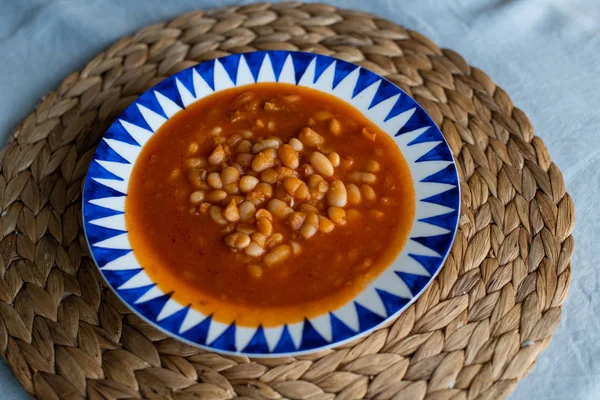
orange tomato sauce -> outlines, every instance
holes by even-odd
[[[315,90],[287,84],[261,83],[222,91],[197,101],[168,120],[152,137],[143,148],[133,168],[125,208],[126,224],[130,242],[139,263],[164,292],[173,292],[174,299],[224,323],[236,322],[237,326],[273,326],[300,321],[340,307],[349,301],[394,261],[407,239],[414,218],[415,198],[410,171],[399,149],[390,137],[379,129],[352,106],[332,96]],[[206,156],[215,148],[215,138],[209,133],[217,126],[222,128],[221,135],[227,137],[250,130],[255,138],[277,137],[286,142],[307,125],[326,138],[326,148],[341,155],[343,168],[337,168],[333,179],[355,171],[362,171],[371,160],[376,160],[381,167],[377,174],[377,182],[371,185],[377,195],[377,200],[344,207],[355,210],[345,225],[338,225],[329,233],[318,232],[309,239],[299,239],[303,252],[267,269],[259,279],[250,278],[247,268],[249,261],[241,252],[234,252],[223,243],[223,228],[203,213],[190,214],[188,198],[195,189],[187,179],[185,173],[190,143],[199,144],[199,154]],[[246,92],[252,92],[262,103],[270,102],[278,106],[278,111],[266,111],[263,106],[253,109],[237,104],[236,99]],[[274,218],[274,227],[288,239],[298,238],[293,230],[283,222]],[[331,118],[319,120],[322,114],[333,115],[342,125],[341,135],[330,134]],[[360,133],[365,127],[377,134],[373,140]],[[284,96],[299,95],[299,100],[292,103],[283,102]]]

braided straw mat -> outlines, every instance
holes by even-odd
[[[426,37],[372,15],[316,4],[288,3],[275,5],[263,4],[189,13],[123,38],[64,80],[56,91],[49,93],[15,131],[0,157],[0,232],[0,352],[21,384],[29,394],[44,399],[97,398],[226,399],[237,396],[259,399],[493,399],[506,397],[532,368],[558,324],[570,281],[574,208],[559,171],[525,115],[485,73],[468,65],[457,53],[440,49]],[[109,124],[141,93],[165,77],[209,58],[261,49],[303,50],[329,55],[361,65],[396,83],[423,105],[443,131],[457,161],[461,181],[462,211],[457,239],[441,273],[419,300],[390,325],[352,344],[306,356],[269,359],[223,356],[188,346],[148,326],[128,310],[103,283],[89,255],[80,220],[82,182],[95,147]]]

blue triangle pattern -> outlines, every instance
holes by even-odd
[[[220,58],[219,61],[227,73],[233,83],[236,84],[237,80],[237,74],[241,55],[237,54],[232,55],[224,58]]]
[[[202,322],[181,334],[180,336],[192,342],[202,345],[206,344],[206,340],[208,335],[208,331],[212,320],[212,316],[209,316],[202,321]]]
[[[453,231],[456,225],[458,214],[454,211],[448,213],[431,217],[420,219],[419,221],[423,222]]]
[[[376,289],[376,290],[382,301],[385,307],[388,316],[392,315],[402,308],[408,303],[409,299],[403,298],[395,295],[387,291],[380,289]]]
[[[332,330],[332,342],[338,342],[344,340],[351,337],[357,333],[351,329],[332,313],[330,313],[330,319]]]
[[[215,87],[214,80],[214,70],[215,60],[210,60],[201,63],[193,67],[196,71],[204,80],[210,88],[214,91]]]
[[[378,81],[383,81],[378,76],[367,70],[363,68],[360,68],[358,80],[355,86],[353,91],[352,98],[356,97],[360,93],[367,88],[373,84]]]
[[[336,67],[335,69],[333,82],[332,89],[335,89],[339,83],[345,79],[350,73],[360,68],[352,64],[338,60],[336,63]]]
[[[242,351],[246,353],[257,354],[265,354],[269,353],[268,342],[267,344],[266,338],[264,334],[264,329],[260,325],[256,332],[250,341],[247,345]]]
[[[459,201],[459,192],[457,187],[452,188],[446,191],[429,197],[421,200],[421,201],[440,205],[455,209]]]
[[[296,351],[296,348],[293,340],[290,334],[288,326],[284,325],[281,336],[273,352],[274,353],[284,353]]]
[[[279,81],[279,78],[283,69],[283,67],[288,56],[288,52],[272,51],[267,52],[271,62],[273,69],[276,81]]]
[[[407,254],[412,258],[418,262],[429,274],[434,275],[438,268],[440,267],[441,257],[425,256],[423,255]],[[442,254],[446,252],[444,251]]]
[[[129,133],[118,120],[112,124],[106,132],[104,138],[108,139],[112,139],[134,145],[141,146]]]
[[[426,286],[430,279],[429,277],[418,275],[397,271],[394,272],[404,281],[411,291],[414,297]]]
[[[452,155],[449,150],[446,144],[442,142],[432,149],[427,153],[416,160],[417,163],[421,162],[434,161],[452,161]]]
[[[160,82],[155,86],[153,91],[155,90],[163,95],[178,105],[181,109],[185,108],[178,89],[177,88],[175,77],[172,76],[167,78]],[[153,92],[155,99],[157,97]],[[166,114],[163,115],[166,117]]]
[[[164,306],[166,302],[171,298],[172,292],[144,302],[135,305],[135,308],[148,318],[155,321],[158,315]]]
[[[425,112],[425,111],[418,107],[411,98],[412,104],[412,108],[416,108],[414,112],[410,118],[407,122],[398,132],[395,136],[397,136],[428,126],[433,126],[433,123]]]
[[[149,131],[154,132],[148,124],[143,116],[139,110],[137,104],[146,102],[147,103],[151,103],[152,101],[147,99],[150,97],[150,92],[145,92],[144,99],[140,97],[133,103],[121,114],[120,119],[124,120],[130,123],[138,126]],[[153,94],[151,96],[154,100],[158,104],[158,102]],[[162,114],[162,108],[158,105],[158,107]]]
[[[244,57],[253,77],[255,82],[257,81],[260,70],[263,63],[266,57],[266,53],[256,52],[251,52],[246,54],[245,52]]]
[[[193,68],[189,68],[179,72],[177,75],[177,78],[184,87],[189,91],[191,95],[195,98],[196,96],[195,90],[193,82]]]
[[[110,161],[118,162],[127,164],[131,164],[116,152],[103,140],[98,144],[94,158],[95,160]],[[88,174],[90,177],[95,175]]]
[[[407,145],[410,146],[421,143],[432,142],[437,142],[442,140],[442,139],[437,131],[433,129],[428,129],[412,141]]]
[[[131,278],[137,274],[143,269],[138,268],[137,269],[127,270],[103,270],[102,272],[106,279],[110,282],[113,287],[117,288],[126,282]]]
[[[310,56],[306,54],[292,53],[292,60],[294,68],[296,84],[300,81],[310,63],[316,56]]]
[[[97,243],[121,234],[125,233],[127,231],[118,230],[107,228],[97,226],[92,224],[86,223],[86,231],[87,237],[90,243]],[[88,231],[87,228],[91,228]]]
[[[131,250],[127,249],[120,249],[118,250],[95,247],[92,251],[93,251],[93,256],[99,266],[102,267],[108,263],[131,252]],[[108,271],[102,271],[107,281],[108,281],[115,287],[119,285],[113,285],[113,283],[107,275]],[[95,229],[86,222],[86,232],[89,232],[89,229]]]
[[[218,338],[211,343],[209,343],[210,346],[217,349],[234,352],[236,351],[235,340],[236,327],[235,323],[232,323]]]
[[[304,323],[300,348],[300,350],[307,350],[316,348],[324,346],[329,343],[317,332],[308,319],[305,318]]]
[[[188,311],[189,306],[178,311],[172,315],[158,322],[159,326],[168,331],[172,332],[176,332],[179,328],[183,322]]]
[[[111,197],[120,197],[126,195],[106,186],[100,184],[90,179],[87,184],[86,192],[84,198],[85,204],[85,209],[89,204],[89,200],[93,199],[97,199]]]
[[[410,238],[413,240],[435,251],[439,254],[443,255],[448,249],[453,236],[451,233],[446,234],[438,235],[435,236],[417,237]]]
[[[400,90],[394,85],[385,79],[382,79],[379,87],[371,103],[368,108],[370,109],[382,102],[400,93]]]
[[[154,87],[140,96],[133,105],[139,104],[160,115],[166,119],[167,117],[154,92]],[[148,129],[151,131],[153,129]]]
[[[89,174],[95,178],[102,179],[107,179],[120,181],[124,181],[124,179],[118,176],[107,170],[96,161],[98,160],[93,160],[90,164],[88,171]]]
[[[156,285],[155,284],[151,284],[146,286],[138,288],[130,289],[119,290],[118,293],[121,298],[128,304],[132,304],[145,294]],[[139,270],[136,271],[139,272]]]
[[[457,179],[455,166],[453,164],[449,164],[448,166],[433,174],[423,179],[419,182],[427,182],[447,184],[457,184]]]
[[[388,120],[397,116],[407,111],[416,107],[415,101],[407,95],[405,93],[401,93],[400,97],[399,97],[394,105],[386,117],[384,121],[388,121]],[[394,135],[398,137],[398,134]]]
[[[369,329],[377,325],[382,322],[384,318],[374,313],[368,309],[356,302],[354,302],[355,307],[358,315],[359,323],[359,328],[361,332]]]
[[[312,83],[316,83],[319,78],[322,74],[334,61],[332,58],[317,55],[316,60],[315,75]]]
[[[121,211],[117,211],[112,209],[102,207],[91,203],[87,203],[84,208],[84,216],[86,220],[93,220],[101,218],[108,217],[121,214],[125,214]]]

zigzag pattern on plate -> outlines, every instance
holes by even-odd
[[[84,222],[92,253],[103,275],[121,298],[154,325],[191,343],[224,352],[256,354],[305,352],[336,344],[372,330],[386,319],[397,314],[414,300],[439,271],[451,245],[458,220],[459,204],[458,178],[451,154],[438,128],[420,106],[400,89],[372,72],[349,63],[324,56],[281,51],[234,55],[202,63],[166,79],[144,94],[130,106],[110,128],[98,147],[87,177],[84,193]],[[138,263],[129,244],[125,225],[124,208],[129,176],[142,147],[166,120],[195,101],[217,91],[256,82],[283,82],[309,87],[330,93],[350,103],[395,139],[409,165],[417,194],[416,215],[409,239],[397,260],[350,303],[325,315],[273,328],[251,328],[221,323],[175,301],[156,286]]]

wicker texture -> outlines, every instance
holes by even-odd
[[[0,351],[27,392],[41,399],[94,398],[225,399],[237,396],[260,399],[463,399],[493,399],[506,397],[530,370],[557,326],[570,282],[574,209],[559,171],[525,115],[485,73],[468,65],[457,53],[441,49],[421,35],[374,16],[317,4],[292,3],[272,5],[265,4],[185,14],[170,22],[153,25],[119,41],[69,77],[22,122],[0,155]],[[222,356],[194,348],[167,337],[136,318],[103,284],[88,252],[80,220],[82,182],[96,144],[113,119],[142,92],[166,76],[204,60],[232,53],[260,49],[304,50],[329,55],[358,64],[392,80],[422,104],[442,130],[456,158],[461,179],[462,209],[459,231],[451,253],[439,277],[419,299],[392,324],[351,345],[307,356],[269,360]]]

